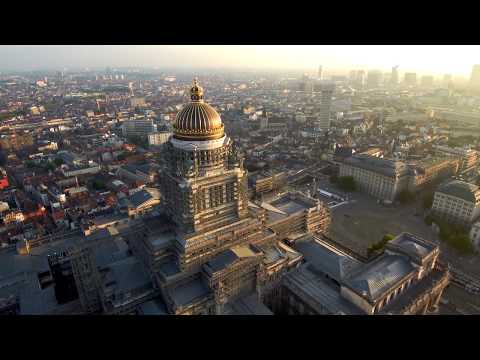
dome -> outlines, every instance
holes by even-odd
[[[203,90],[198,84],[197,80],[195,79],[191,88],[190,91],[191,102],[182,108],[177,115],[175,120],[174,129],[174,137],[181,140],[191,140],[195,141],[208,140],[213,140],[221,138],[224,136],[224,128],[220,116],[214,108],[203,101]]]

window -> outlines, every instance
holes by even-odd
[[[220,205],[224,203],[223,194],[223,187],[222,185],[219,185],[209,188],[210,206],[211,207],[215,207]]]

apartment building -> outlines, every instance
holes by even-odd
[[[432,207],[432,211],[435,215],[439,216],[452,223],[456,223],[465,226],[469,226],[480,216],[480,189],[478,186],[462,181],[455,180],[440,187],[435,193]]]

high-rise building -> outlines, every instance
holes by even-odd
[[[443,82],[442,86],[446,88],[447,88],[451,87],[452,81],[452,75],[450,74],[444,74],[443,81]]]
[[[391,76],[390,80],[390,84],[393,85],[397,85],[399,81],[398,68],[399,66],[397,65],[393,67],[392,68]]]
[[[260,129],[264,129],[268,128],[269,121],[268,116],[266,111],[265,110],[262,112],[262,116],[259,119],[260,125]]]
[[[404,84],[408,86],[416,86],[417,84],[417,78],[416,73],[411,73],[405,73],[404,76]]]
[[[470,86],[471,90],[476,91],[480,91],[480,64],[478,64],[473,66],[471,75],[470,80]]]
[[[352,85],[356,80],[357,74],[357,70],[351,70],[349,73],[349,80]]]
[[[367,87],[371,89],[376,88],[377,88],[381,85],[383,77],[383,75],[381,71],[377,70],[371,70],[368,72],[367,79]]]
[[[137,119],[131,119],[124,121],[122,128],[123,134],[126,137],[139,137],[146,138],[151,133],[156,132],[156,126],[151,118],[141,118]]]
[[[358,88],[362,90],[365,85],[365,71],[363,70],[359,70],[358,72],[357,70],[356,80],[355,82]]]
[[[319,128],[323,131],[328,131],[330,128],[330,113],[332,98],[335,88],[335,84],[331,83],[321,83],[321,100],[319,118]]]
[[[320,64],[318,71],[318,80],[322,80],[322,67]]]

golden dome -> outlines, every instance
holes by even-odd
[[[198,84],[197,79],[195,79],[191,88],[190,91],[191,102],[182,108],[178,113],[175,120],[174,129],[174,137],[181,140],[192,140],[196,141],[207,140],[213,140],[218,139],[224,136],[224,127],[219,114],[217,112],[213,107],[203,101],[203,90]]]

